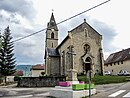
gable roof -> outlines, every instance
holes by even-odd
[[[77,29],[82,30],[80,29],[85,26],[82,25],[87,25],[99,35],[101,36],[96,30],[89,25],[86,21],[86,19],[83,20],[85,21],[73,29],[67,32],[72,32]],[[68,34],[63,41],[57,46],[57,49],[61,47],[64,43],[64,41],[65,43],[68,38],[69,38]]]
[[[130,48],[126,49],[125,49],[121,51],[111,54],[110,55],[107,59],[106,58],[105,64],[108,64],[120,61],[122,61],[130,59]]]
[[[86,19],[83,20],[85,21],[70,31],[71,32],[72,32],[77,29],[83,30],[81,29],[83,28],[84,30],[84,26],[87,25],[88,26],[99,35],[101,36],[101,34],[100,34],[91,26],[86,22]]]

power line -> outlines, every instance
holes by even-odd
[[[56,24],[55,26],[60,24],[71,19],[76,17],[84,13],[96,8],[104,4],[109,2],[110,1],[112,0],[108,0],[106,1],[101,3],[86,10],[73,16],[62,21]],[[44,28],[44,29],[38,31],[23,37],[17,39],[12,42],[17,42],[18,41],[29,37],[36,34],[41,32],[47,29],[48,28]]]

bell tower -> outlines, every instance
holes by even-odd
[[[53,13],[53,11],[50,19],[50,20],[47,25],[46,35],[46,39],[45,44],[46,48],[56,48],[58,45],[58,27],[57,27]]]

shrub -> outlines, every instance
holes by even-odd
[[[127,82],[128,78],[127,80],[128,77],[122,76],[94,76],[91,81],[92,82],[95,84],[103,84],[116,83]],[[86,76],[78,76],[78,80],[81,81],[83,81],[88,82],[88,78],[87,80]]]

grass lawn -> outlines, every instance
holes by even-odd
[[[95,84],[104,84],[117,83],[127,82],[130,78],[130,77],[126,76],[95,76],[94,79],[93,77],[91,81]],[[88,81],[88,79],[86,79],[86,76],[78,76],[78,80],[81,81],[89,82]]]

